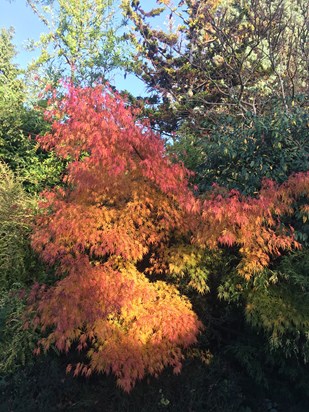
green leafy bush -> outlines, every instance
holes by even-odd
[[[176,144],[171,147],[171,151],[176,151],[188,167],[196,172],[196,182],[202,192],[208,190],[214,182],[230,189],[236,188],[246,194],[253,194],[260,189],[263,178],[268,178],[281,183],[287,179],[291,174],[309,169],[309,153],[308,126],[309,116],[307,110],[300,106],[295,106],[287,113],[276,107],[276,103],[274,100],[274,108],[267,114],[256,116],[249,114],[244,118],[239,119],[232,116],[223,116],[216,122],[210,122],[206,116],[202,127],[208,131],[208,136],[201,136],[197,133],[186,134]]]

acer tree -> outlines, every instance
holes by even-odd
[[[221,189],[204,200],[195,198],[188,184],[189,172],[180,164],[171,162],[165,151],[162,139],[152,131],[148,122],[139,121],[136,112],[119,96],[103,86],[93,88],[75,88],[70,85],[67,95],[61,100],[53,99],[47,115],[52,123],[52,132],[40,138],[41,145],[67,161],[68,165],[62,186],[42,193],[41,208],[32,237],[32,245],[45,262],[54,265],[59,278],[53,287],[35,285],[30,296],[33,325],[49,331],[46,337],[40,340],[39,348],[48,349],[52,344],[62,351],[67,351],[73,347],[87,352],[88,361],[74,365],[74,374],[89,375],[93,372],[111,372],[116,375],[119,385],[127,391],[147,373],[156,375],[169,365],[179,373],[183,356],[183,349],[196,342],[198,334],[203,328],[187,297],[181,295],[177,288],[183,279],[187,286],[203,294],[208,290],[205,251],[234,246],[238,248],[241,257],[237,271],[240,278],[249,280],[269,265],[271,257],[280,255],[281,251],[299,247],[291,229],[280,223],[280,218],[293,213],[296,198],[308,195],[308,174],[296,176],[280,188],[271,183],[261,193],[258,199],[245,198],[235,191],[230,193]],[[301,213],[308,213],[305,205]]]
[[[180,165],[174,165],[165,157],[163,143],[158,136],[151,132],[147,124],[136,124],[135,117],[120,97],[101,87],[94,89],[70,89],[69,94],[49,113],[54,119],[53,132],[39,139],[45,149],[54,149],[57,155],[69,161],[64,188],[57,188],[53,191],[44,193],[41,205],[42,213],[37,222],[37,227],[32,238],[32,245],[46,262],[56,265],[60,278],[54,287],[37,290],[39,298],[37,323],[44,327],[55,326],[53,332],[40,342],[46,349],[53,343],[61,350],[68,350],[74,342],[78,341],[78,349],[88,348],[89,365],[77,365],[74,372],[87,375],[94,371],[113,372],[124,389],[129,390],[137,379],[141,379],[146,372],[157,374],[167,365],[173,366],[176,372],[181,369],[182,349],[194,343],[201,325],[186,298],[180,295],[175,287],[155,278],[148,279],[143,272],[151,265],[174,238],[184,235],[188,229],[180,204],[186,204],[187,208],[194,207],[194,199],[187,187],[187,171]]]

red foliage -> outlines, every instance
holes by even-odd
[[[196,202],[187,185],[188,172],[182,165],[171,164],[165,153],[162,140],[150,130],[146,122],[138,122],[134,113],[118,95],[98,87],[94,89],[70,89],[68,95],[60,102],[55,101],[49,114],[54,120],[52,132],[39,140],[45,149],[54,149],[58,156],[70,160],[64,187],[42,194],[41,210],[32,239],[33,247],[46,262],[56,265],[61,278],[53,288],[38,290],[32,307],[39,313],[35,323],[45,328],[53,325],[54,329],[48,337],[40,342],[46,349],[53,343],[61,350],[68,350],[75,341],[79,349],[88,348],[89,365],[77,365],[75,374],[82,373],[87,375],[93,371],[113,372],[118,378],[119,384],[126,390],[130,390],[135,381],[143,377],[146,372],[157,374],[167,365],[173,366],[176,372],[180,370],[182,357],[182,348],[194,343],[201,325],[186,298],[180,296],[176,288],[161,281],[150,282],[138,268],[149,255],[155,255],[176,233],[185,234],[188,230],[183,209],[193,209]]]
[[[244,197],[237,191],[224,192],[220,194],[212,194],[202,204],[201,221],[195,231],[195,242],[203,247],[217,248],[219,244],[229,246],[238,245],[242,259],[239,266],[238,271],[247,278],[260,271],[269,264],[271,256],[280,256],[281,252],[302,247],[295,239],[293,227],[284,225],[282,220],[283,216],[293,215],[297,199],[301,197],[309,198],[309,172],[292,175],[285,183],[280,186],[269,180],[265,180],[262,188],[257,198]]]

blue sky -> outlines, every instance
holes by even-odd
[[[18,53],[15,60],[18,65],[22,68],[25,68],[30,61],[35,57],[35,53],[31,53],[25,49],[26,44],[29,39],[38,40],[41,33],[46,31],[45,27],[27,4],[25,0],[0,0],[0,27],[4,27],[6,28],[13,27],[15,31],[14,42]],[[145,87],[143,83],[131,75],[124,79],[122,74],[115,77],[114,84],[120,89],[126,89],[136,95],[145,95]],[[144,4],[147,4],[147,8],[152,6],[156,6],[155,0],[144,0]]]
[[[37,40],[39,39],[40,33],[44,31],[45,27],[26,4],[26,2],[22,0],[12,0],[11,2],[7,0],[0,0],[0,27],[4,27],[6,28],[13,27],[15,31],[14,42],[18,53],[16,60],[20,67],[25,67],[34,56],[25,50],[26,41],[31,38]]]

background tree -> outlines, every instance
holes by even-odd
[[[163,103],[171,109],[177,122],[177,114],[182,120],[189,115],[192,122],[200,112],[209,117],[223,112],[243,116],[248,112],[261,114],[271,106],[275,98],[287,111],[294,97],[306,93],[308,63],[307,32],[308,12],[307,3],[301,0],[291,3],[287,0],[277,0],[271,4],[262,0],[237,2],[229,1],[205,0],[198,2],[189,0],[179,2],[179,6],[174,6],[168,1],[157,1],[164,6],[147,12],[142,7],[142,3],[123,1],[124,10],[134,23],[134,28],[137,34],[132,33],[132,37],[140,51],[141,60],[137,60],[137,73],[146,83],[151,91],[158,94]],[[169,10],[170,31],[165,31],[152,28],[149,19]],[[195,127],[198,131],[199,122]]]
[[[4,162],[9,166],[12,171],[17,171],[23,181],[24,186],[31,191],[37,191],[41,190],[48,180],[52,186],[56,181],[62,169],[62,165],[51,156],[46,156],[38,147],[35,139],[37,134],[42,133],[48,130],[48,125],[43,118],[43,106],[29,104],[27,91],[27,87],[22,77],[22,73],[12,61],[15,54],[15,49],[12,42],[13,34],[13,30],[2,29],[0,36],[0,110],[0,161]]]
[[[45,2],[38,0],[28,0],[28,3],[34,12],[46,26],[48,30],[47,34],[42,34],[39,42],[33,43],[32,47],[41,47],[41,56],[32,64],[31,69],[36,71],[41,67],[45,67],[44,75],[50,78],[53,83],[63,77],[69,77],[77,84],[91,85],[98,79],[108,80],[114,70],[125,69],[131,66],[129,47],[122,35],[121,30],[122,24],[117,14],[118,3],[113,0],[72,0],[66,1],[62,0]]]
[[[306,97],[308,73],[308,3],[301,0],[291,3],[287,0],[274,1],[271,5],[263,0],[251,1],[242,2],[224,1],[192,1],[180,2],[178,8],[167,1],[160,1],[162,7],[149,12],[142,9],[143,3],[123,2],[124,9],[134,23],[134,31],[130,35],[140,52],[135,65],[137,75],[145,81],[153,95],[149,101],[147,115],[152,116],[152,124],[176,142],[171,149],[185,161],[186,165],[197,172],[196,180],[201,190],[209,189],[214,182],[252,194],[260,188],[263,176],[282,182],[294,171],[304,171],[308,169],[308,113],[306,107]],[[169,32],[152,28],[150,18],[165,12],[172,28]]]
[[[17,76],[21,73],[12,62],[12,60],[15,56],[15,50],[11,40],[14,32],[12,28],[8,30],[1,28],[0,43],[0,48],[1,52],[0,57],[0,65],[1,69],[0,76],[0,107],[1,125],[0,134],[1,144],[0,148],[2,161],[4,158],[10,162],[12,167],[16,168],[19,162],[16,158],[16,154],[18,143],[19,133],[22,123],[21,116],[16,117],[16,115],[21,108],[24,100],[24,84]]]

